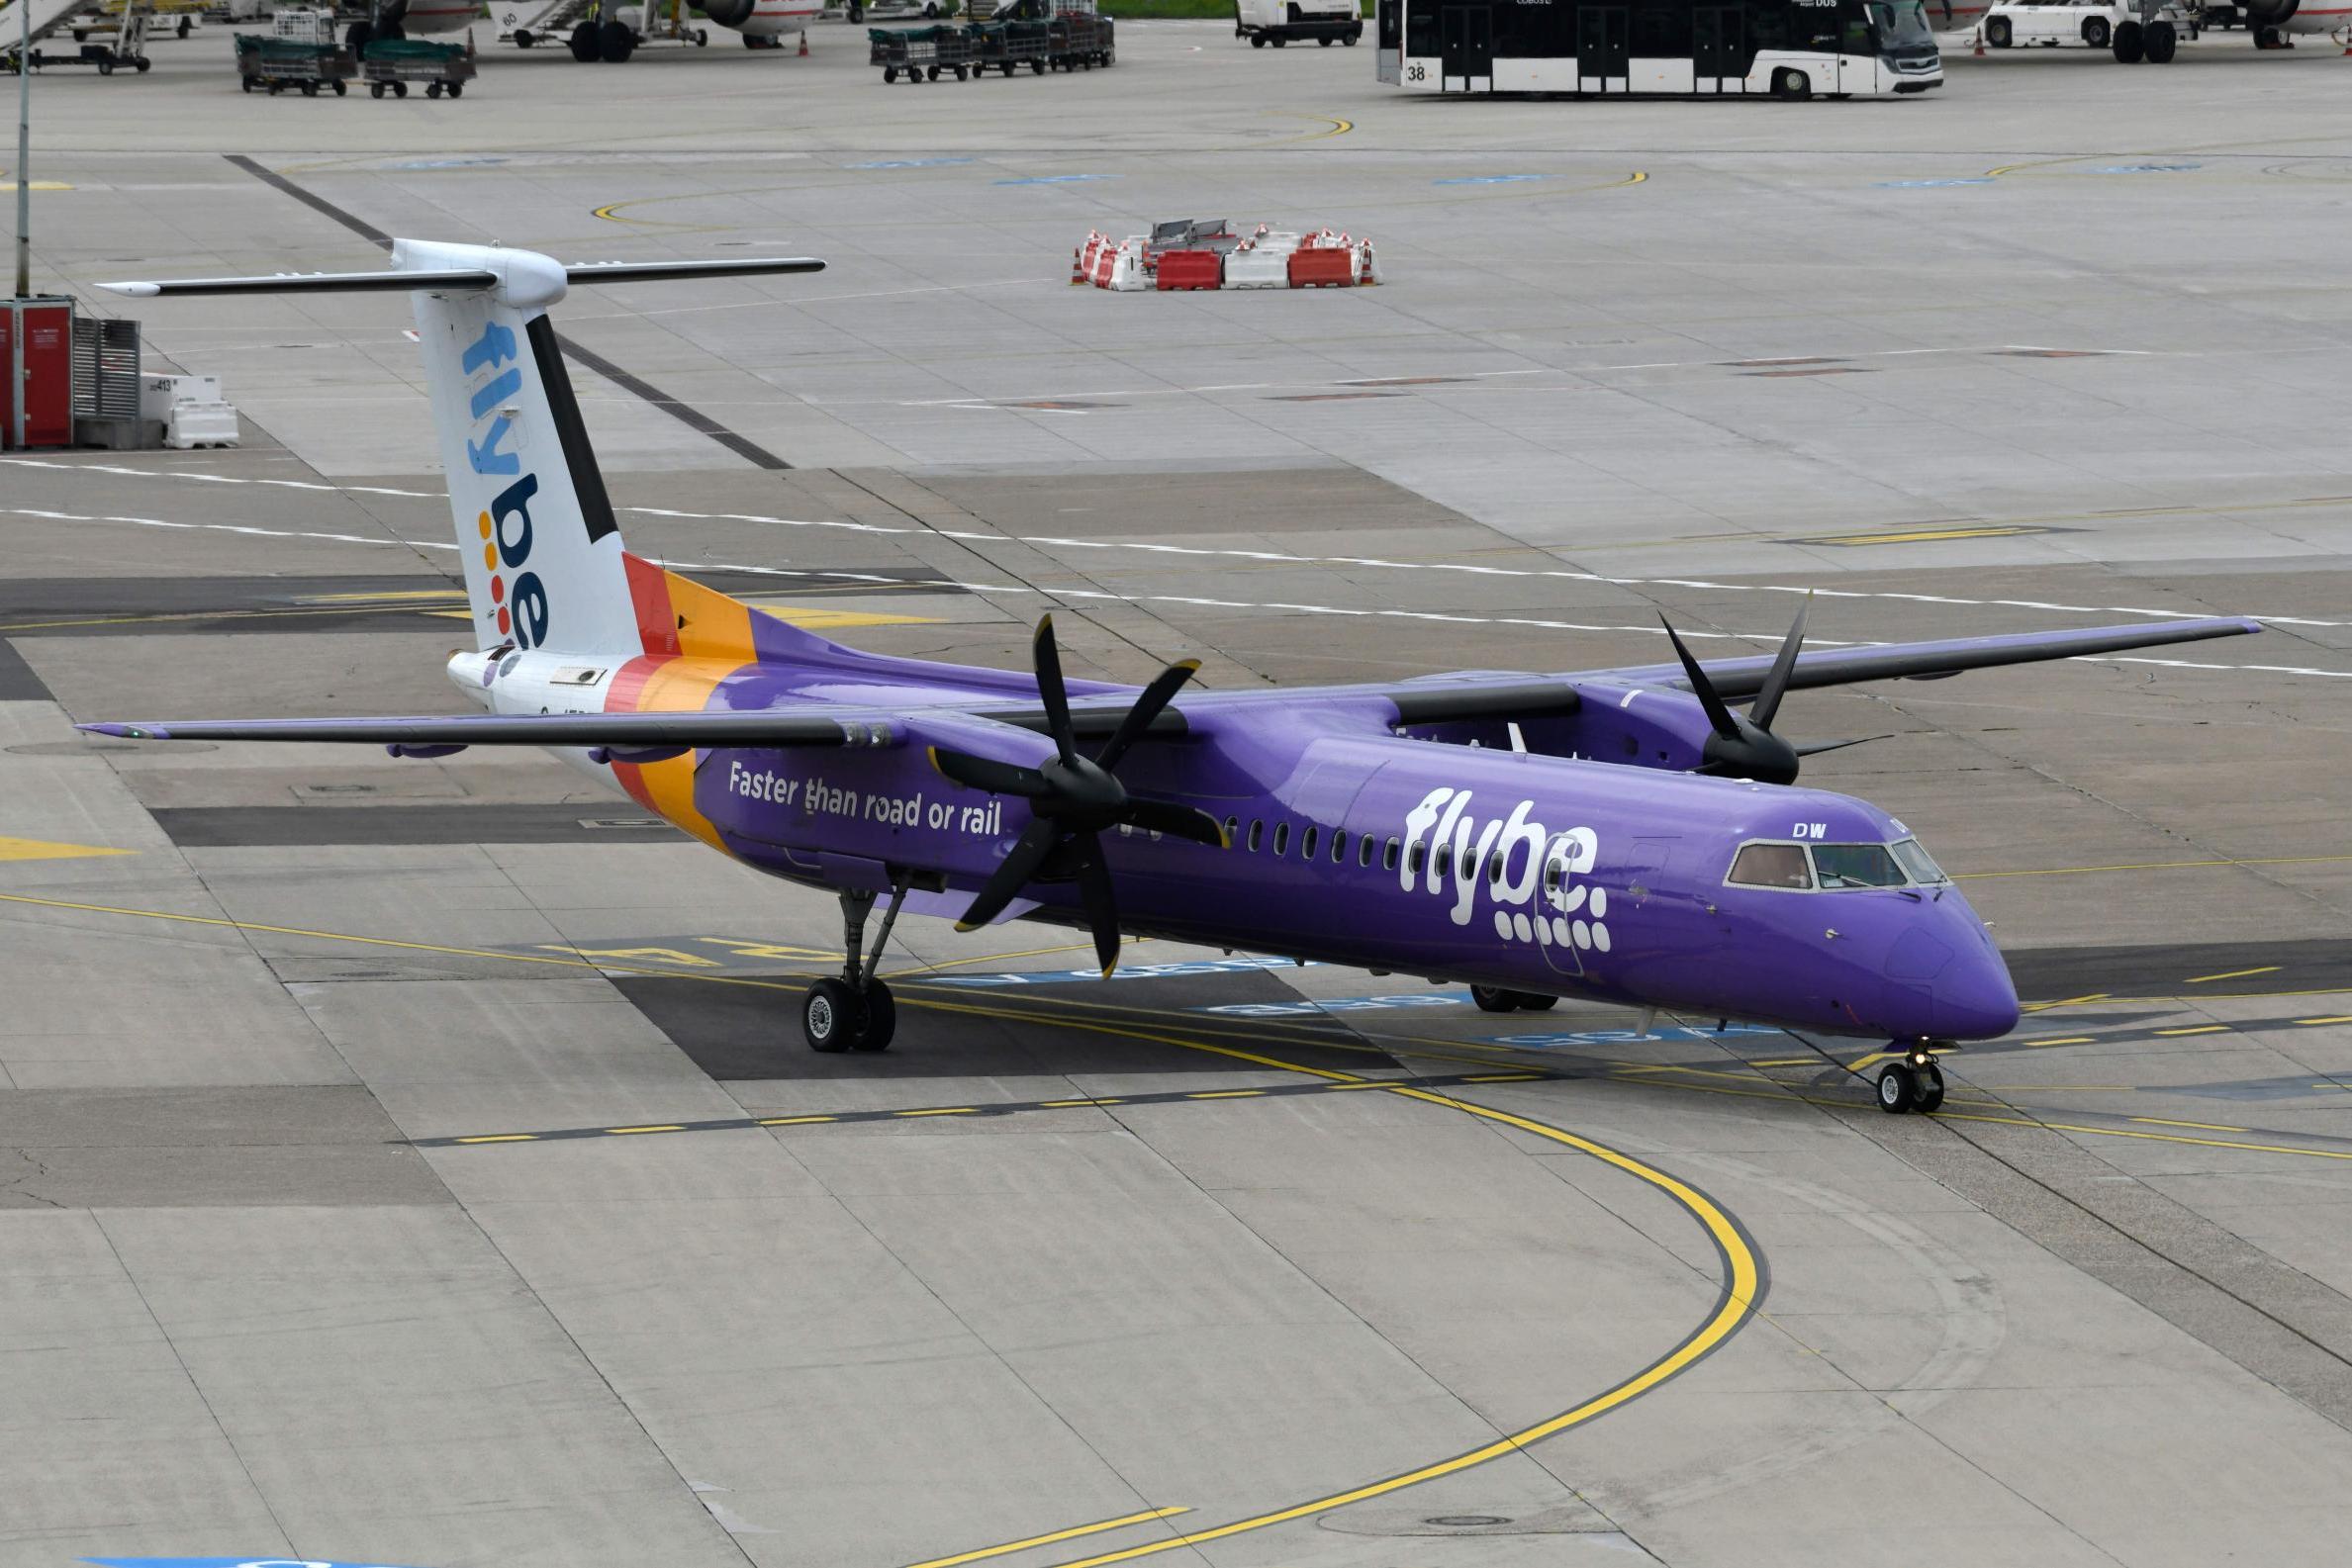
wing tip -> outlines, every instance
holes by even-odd
[[[146,726],[108,721],[104,722],[78,723],[74,726],[77,730],[106,737],[142,740],[146,739],[167,740],[172,738],[168,730],[155,726]]]
[[[122,295],[141,298],[158,296],[161,291],[157,283],[139,281],[99,282],[96,287]]]

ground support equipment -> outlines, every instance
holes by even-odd
[[[359,66],[353,52],[333,42],[317,42],[239,34],[235,36],[236,66],[244,92],[264,90],[274,96],[291,87],[308,96],[316,96],[324,87],[342,97]]]
[[[372,98],[406,98],[411,83],[422,84],[426,98],[461,97],[464,85],[477,76],[476,62],[467,46],[457,44],[440,45],[425,41],[399,41],[375,40],[366,46],[362,66]]]
[[[971,74],[973,44],[965,29],[943,26],[904,30],[869,29],[871,64],[882,67],[885,83],[895,82],[902,74],[909,82],[936,81],[944,71],[963,81]]]

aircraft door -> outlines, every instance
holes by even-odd
[[[1442,11],[1442,87],[1448,91],[1490,91],[1492,86],[1492,38],[1490,9],[1484,5],[1470,6],[1449,5]]]
[[[1577,59],[1578,91],[1591,93],[1628,91],[1630,67],[1629,26],[1630,11],[1626,8],[1588,6],[1577,9]]]
[[[1584,955],[1596,948],[1595,932],[1605,952],[1608,893],[1590,877],[1598,861],[1598,837],[1584,827],[1554,833],[1546,849],[1537,907],[1541,923],[1536,932],[1545,961],[1555,972],[1578,977],[1584,973]]]
[[[1739,7],[1701,6],[1694,12],[1694,72],[1700,83],[1718,82],[1717,90],[1733,90],[1748,73],[1753,53],[1745,46],[1743,9]]]

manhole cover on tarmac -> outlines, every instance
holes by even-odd
[[[1511,1522],[1508,1517],[1491,1515],[1449,1515],[1424,1518],[1423,1522],[1442,1527],[1473,1527],[1499,1525]]]
[[[1394,1538],[1459,1535],[1521,1536],[1577,1535],[1588,1539],[1615,1533],[1617,1528],[1595,1509],[1574,1503],[1520,1509],[1511,1514],[1465,1511],[1424,1515],[1417,1508],[1357,1505],[1327,1513],[1316,1520],[1320,1529],[1352,1535]]]

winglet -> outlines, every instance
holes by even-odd
[[[153,726],[143,726],[115,722],[77,723],[74,727],[81,731],[116,738],[168,740],[172,738],[168,730]]]

